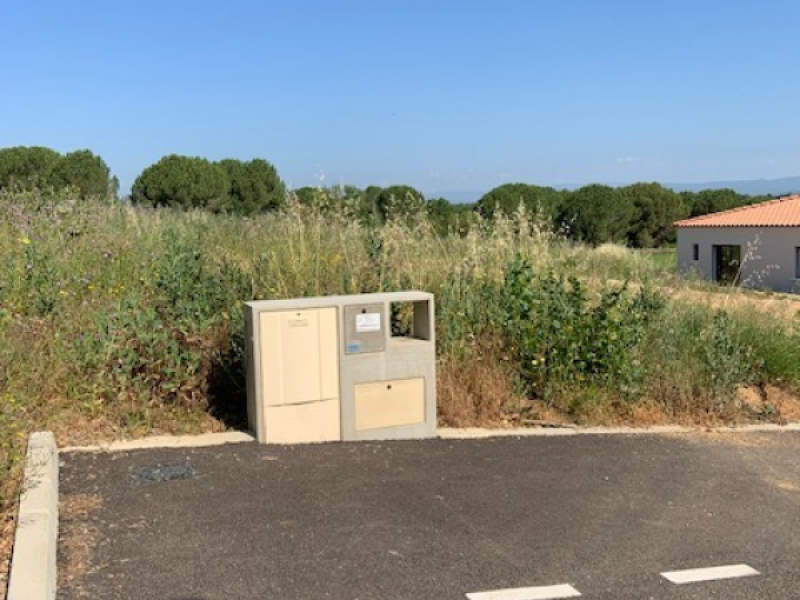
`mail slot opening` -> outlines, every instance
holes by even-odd
[[[404,339],[431,341],[431,327],[429,309],[429,303],[425,301],[390,302],[390,314],[391,338],[396,339]]]

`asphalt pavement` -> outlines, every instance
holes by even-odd
[[[249,443],[206,448],[141,450],[121,453],[70,453],[62,455],[61,484],[62,525],[59,558],[62,577],[58,600],[101,599],[214,600],[220,599],[333,600],[531,599],[565,597],[620,600],[725,599],[800,599],[800,433],[542,437],[333,444],[285,447]],[[689,583],[673,583],[664,573],[725,566],[722,571],[679,574]]]

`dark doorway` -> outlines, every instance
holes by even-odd
[[[741,262],[741,247],[737,245],[713,245],[714,273],[715,280],[721,283],[730,284],[734,284],[738,282],[739,273]]]

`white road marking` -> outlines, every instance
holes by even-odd
[[[581,595],[573,586],[566,584],[561,585],[517,588],[505,589],[481,592],[467,593],[466,595],[469,600],[550,600],[579,597]]]
[[[724,579],[759,575],[760,573],[748,565],[742,564],[738,565],[733,565],[666,572],[661,573],[662,576],[671,582],[677,584],[682,584]]]

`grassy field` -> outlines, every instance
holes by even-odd
[[[634,252],[618,246],[585,247],[566,242],[524,215],[474,223],[467,235],[438,236],[422,214],[376,227],[365,226],[344,208],[290,206],[286,211],[247,219],[60,199],[54,203],[34,194],[0,197],[0,399],[0,468],[3,472],[0,511],[10,515],[26,432],[52,428],[62,443],[169,432],[211,431],[244,425],[243,300],[412,289],[428,290],[436,295],[440,423],[454,426],[520,424],[550,421],[597,423],[706,422],[786,418],[791,395],[800,383],[800,355],[794,323],[798,307],[793,298],[771,296],[763,311],[759,295],[680,282],[675,273],[674,252]],[[741,393],[755,390],[756,400]]]
[[[637,250],[651,260],[653,271],[665,274],[673,273],[677,273],[677,249],[673,247],[671,248],[661,248],[657,249]]]

